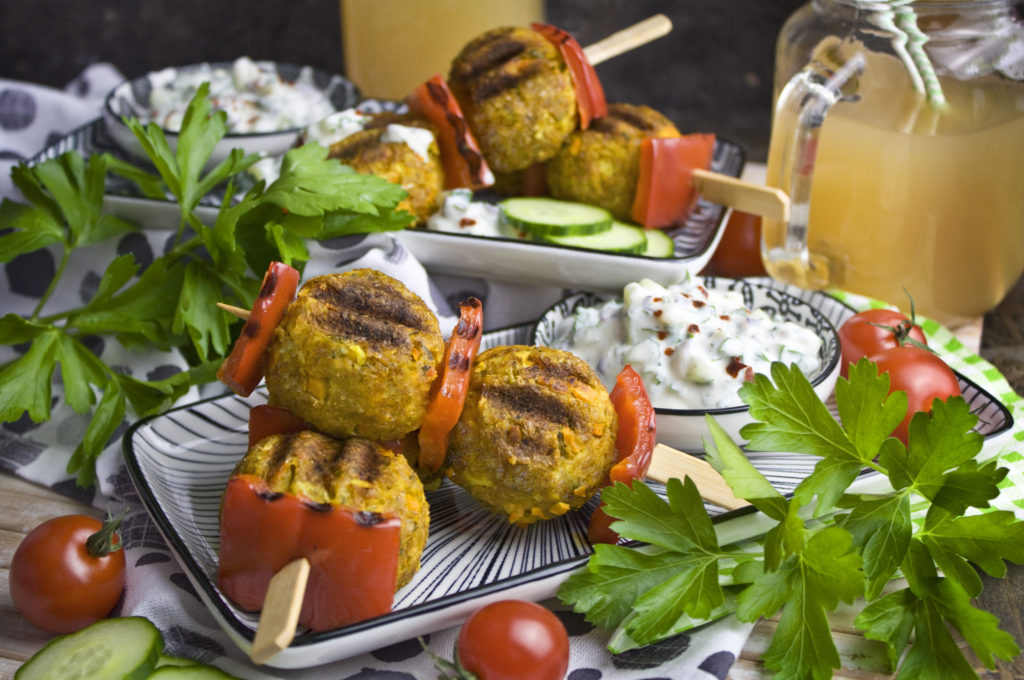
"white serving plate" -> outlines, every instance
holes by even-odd
[[[393,233],[429,271],[537,285],[545,285],[608,292],[619,290],[628,282],[646,277],[669,283],[688,273],[695,275],[706,266],[721,238],[728,212],[723,206],[700,200],[684,223],[668,231],[675,244],[675,255],[668,258],[653,258],[640,255],[610,253],[506,238],[496,238],[413,229]],[[180,214],[175,204],[141,197],[131,182],[116,177],[108,179],[104,210],[150,229],[178,229]],[[83,154],[107,152],[128,160],[133,160],[110,134],[102,120],[96,120],[70,133],[45,149],[27,162],[32,165],[74,149]],[[745,154],[741,148],[725,140],[718,140],[711,170],[738,177],[745,163]],[[205,224],[213,224],[217,210],[217,198],[209,197],[195,211]],[[371,100],[358,105],[369,110],[392,109],[393,104]]]
[[[494,600],[512,598],[536,601],[551,597],[571,572],[583,565],[593,551],[586,538],[587,522],[595,502],[559,518],[518,529],[485,510],[464,491],[447,482],[427,495],[431,508],[431,526],[420,570],[409,584],[396,594],[393,610],[386,615],[334,630],[316,633],[300,631],[291,646],[266,662],[269,666],[286,669],[305,668],[332,662],[459,624],[480,607]],[[246,453],[248,409],[266,399],[260,391],[247,400],[231,394],[184,406],[134,424],[123,437],[124,460],[143,503],[198,594],[224,631],[246,653],[250,650],[259,615],[238,610],[216,587],[220,495],[235,464]],[[789,493],[811,472],[818,458],[801,454],[748,453],[750,460],[781,493]],[[981,419],[977,429],[990,440],[1010,434],[1013,420],[1005,407],[981,387],[961,378],[964,396]],[[720,508],[705,505],[722,533],[738,542],[766,531],[762,518],[748,508],[726,513]],[[484,334],[483,347],[528,343],[534,328],[529,324]],[[855,484],[858,492],[878,491],[886,478],[867,470]],[[651,481],[656,492],[664,489]]]

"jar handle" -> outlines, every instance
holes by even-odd
[[[775,113],[775,121],[796,120],[794,128],[784,132],[788,136],[781,148],[785,151],[784,161],[778,165],[778,177],[768,179],[769,183],[782,189],[790,198],[791,208],[783,239],[773,244],[762,241],[763,256],[770,271],[773,264],[785,263],[787,270],[793,268],[806,273],[798,279],[811,284],[817,277],[807,272],[814,267],[808,247],[808,233],[812,179],[821,127],[829,110],[844,97],[843,87],[854,77],[863,73],[865,58],[859,51],[833,72],[823,72],[820,64],[810,64],[791,78],[780,94]],[[805,285],[810,288],[823,287],[826,281],[822,281],[817,285]]]

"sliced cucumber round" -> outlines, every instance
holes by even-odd
[[[66,680],[144,680],[153,672],[163,648],[163,639],[159,630],[148,620],[142,617],[121,617],[101,620],[77,632],[55,638],[18,669],[14,676],[15,680],[49,680],[55,678]]]
[[[646,248],[643,253],[644,256],[662,258],[673,257],[675,253],[675,243],[662,229],[648,229],[646,232],[647,241]]]
[[[647,246],[647,237],[643,228],[637,226],[614,220],[610,229],[596,234],[577,236],[553,236],[543,237],[544,241],[561,245],[612,252],[638,254],[644,252]]]
[[[500,203],[501,215],[504,222],[538,237],[557,236],[573,236],[594,234],[609,230],[613,220],[612,216],[607,210],[591,205],[542,197],[518,197],[507,199]]]

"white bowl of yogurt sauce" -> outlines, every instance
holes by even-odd
[[[767,373],[772,361],[796,364],[809,379],[817,395],[825,401],[831,394],[839,374],[840,345],[830,311],[841,314],[843,304],[821,292],[803,291],[765,279],[730,279],[705,277],[664,285],[648,280],[629,283],[619,296],[584,293],[573,294],[553,306],[535,323],[533,343],[572,351],[589,363],[609,390],[620,370],[627,362],[642,376],[657,416],[657,441],[691,453],[701,453],[708,433],[704,416],[710,413],[738,444],[745,444],[738,431],[753,420],[736,391],[756,373]]]
[[[135,117],[144,125],[153,122],[161,127],[171,148],[175,150],[184,112],[202,82],[210,82],[210,98],[213,108],[227,113],[228,132],[215,148],[209,165],[215,165],[228,156],[235,147],[247,153],[282,154],[294,145],[301,129],[337,111],[355,106],[360,94],[352,82],[338,75],[314,68],[241,57],[232,62],[203,63],[162,69],[122,82],[108,93],[102,109],[105,127],[119,146],[135,156],[146,158],[141,146],[124,121],[124,117]]]

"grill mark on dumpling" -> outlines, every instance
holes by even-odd
[[[536,60],[521,64],[515,71],[501,71],[493,73],[488,73],[483,77],[477,80],[472,90],[472,96],[475,102],[480,103],[488,99],[518,88],[525,82],[543,73],[546,68],[544,62]]]
[[[634,128],[645,133],[651,133],[658,127],[653,121],[646,117],[637,113],[633,110],[614,107],[609,107],[606,124],[611,125],[613,120]]]
[[[380,144],[380,133],[366,134],[356,133],[333,145],[328,155],[330,158],[349,159],[356,157],[362,152],[369,150]]]
[[[282,484],[290,488],[298,481],[307,484],[314,484],[324,490],[333,489],[337,479],[343,475],[357,478],[371,484],[380,478],[387,464],[387,460],[370,441],[354,438],[340,441],[309,432],[300,432],[280,436],[270,451],[263,468],[266,479],[276,479],[278,486]],[[284,476],[285,468],[290,468]]]
[[[415,311],[411,303],[396,288],[386,285],[370,286],[354,277],[340,278],[341,285],[317,285],[307,293],[330,308],[329,313],[318,315],[313,321],[316,326],[333,335],[347,339],[362,340],[373,346],[390,346],[404,348],[410,346],[409,331],[428,332],[429,328],[425,319]]]
[[[579,415],[557,397],[544,393],[538,386],[531,384],[513,384],[498,386],[485,386],[481,391],[482,397],[499,408],[509,412],[518,420],[528,420],[536,424],[547,423],[559,427],[564,424],[576,428],[579,424]]]
[[[352,438],[341,441],[335,450],[333,458],[330,463],[330,469],[335,470],[340,468],[347,470],[350,475],[370,484],[374,483],[382,474],[387,460],[377,449],[374,443],[363,439]],[[332,482],[333,474],[324,480],[326,486]]]
[[[471,52],[466,53],[456,64],[454,76],[459,79],[472,80],[480,74],[503,65],[507,63],[525,51],[527,45],[520,40],[510,37],[514,29],[510,29],[496,34],[488,40],[473,47]]]
[[[524,367],[524,372],[529,380],[542,382],[560,391],[565,391],[574,383],[589,384],[589,367],[578,365],[572,362],[564,361],[548,361],[544,356],[538,356],[535,364]]]

